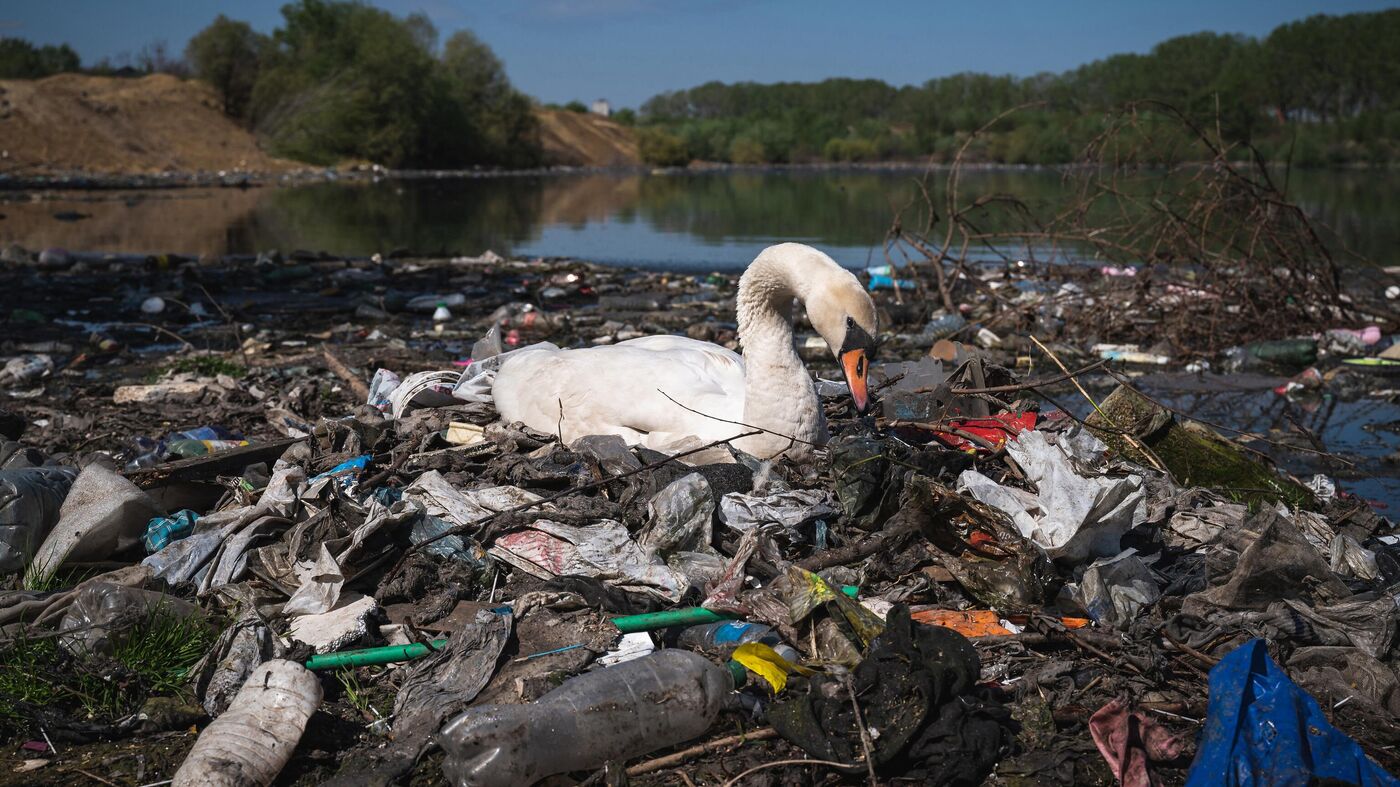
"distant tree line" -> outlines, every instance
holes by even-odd
[[[1061,74],[1041,74],[1026,78],[965,73],[898,88],[877,80],[832,79],[817,83],[711,83],[655,96],[641,107],[639,147],[650,163],[673,166],[694,159],[743,163],[882,160],[931,156],[947,162],[973,133],[1012,107],[1035,104],[1002,120],[974,141],[968,155],[985,161],[1052,164],[1070,162],[1104,126],[1104,114],[1133,101],[1162,101],[1233,143],[1251,142],[1267,157],[1308,165],[1365,161],[1400,161],[1400,38],[1400,10],[1340,16],[1321,15],[1280,26],[1264,38],[1204,33],[1169,39],[1144,55],[1118,54]],[[1143,105],[1144,137],[1152,137],[1153,106]]]

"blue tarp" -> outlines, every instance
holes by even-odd
[[[1400,786],[1400,782],[1368,758],[1357,743],[1328,722],[1317,702],[1288,678],[1269,656],[1263,640],[1253,639],[1230,653],[1210,671],[1208,715],[1196,759],[1188,776],[1187,787],[1214,787],[1218,785],[1303,785],[1329,779],[1371,787]]]

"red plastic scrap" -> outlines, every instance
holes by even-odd
[[[1023,431],[1034,428],[1036,421],[1036,412],[1013,413],[1004,411],[992,417],[955,420],[948,423],[948,428],[970,434],[982,439],[998,449],[1002,447],[1007,440]],[[961,450],[986,450],[985,446],[976,443],[960,435],[941,431],[935,433],[935,437],[950,447]]]

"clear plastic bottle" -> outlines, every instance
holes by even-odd
[[[531,704],[475,706],[446,724],[437,739],[447,754],[442,770],[457,787],[499,787],[532,784],[548,775],[597,768],[609,761],[629,758],[698,737],[709,729],[732,689],[743,678],[697,654],[669,648],[616,666],[578,676]]]
[[[173,787],[202,787],[271,784],[289,760],[310,718],[322,703],[322,687],[314,674],[294,661],[274,660],[262,664],[253,671],[226,711],[202,731],[186,758],[173,777]]]
[[[784,643],[772,627],[764,624],[730,620],[688,627],[682,631],[677,640],[677,645],[719,655],[726,656],[740,645],[753,642],[767,644],[787,660],[796,663],[801,661],[801,655]]]

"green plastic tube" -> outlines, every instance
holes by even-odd
[[[417,643],[343,651],[313,656],[304,663],[305,668],[313,671],[346,667],[372,666],[412,660],[428,655],[432,649],[440,649],[447,644],[448,639],[436,639],[427,644]]]
[[[691,626],[733,619],[739,616],[732,613],[714,611],[698,607],[692,607],[613,618],[612,622],[622,633],[629,633],[650,631],[677,626]]]

